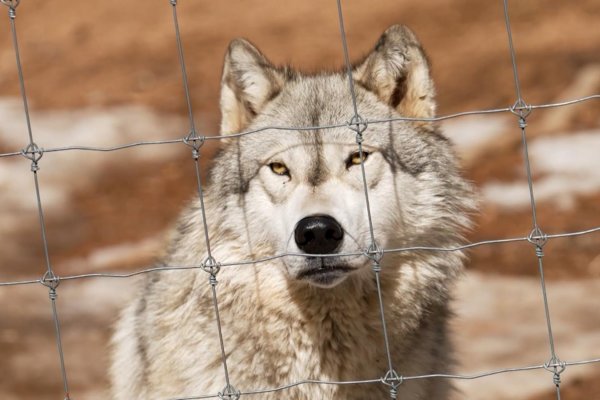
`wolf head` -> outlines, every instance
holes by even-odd
[[[222,134],[232,134],[215,162],[211,178],[219,201],[243,209],[244,218],[232,217],[223,221],[223,225],[244,224],[245,237],[254,255],[254,248],[268,249],[269,254],[293,253],[302,255],[285,257],[283,262],[288,278],[322,287],[335,286],[354,273],[365,270],[372,262],[362,254],[375,243],[380,249],[419,245],[453,246],[459,240],[461,227],[469,223],[464,211],[470,207],[469,186],[460,178],[449,143],[430,121],[397,121],[379,123],[373,122],[398,117],[429,118],[435,115],[435,93],[427,60],[414,34],[404,26],[392,26],[381,36],[372,52],[352,69],[352,76],[358,113],[365,120],[370,121],[362,134],[362,152],[358,149],[356,132],[343,125],[355,115],[347,75],[342,72],[306,75],[291,69],[273,66],[259,50],[241,38],[231,43],[225,58],[221,92]],[[366,205],[365,180],[371,212],[372,234]],[[234,134],[258,129],[257,133],[239,136]]]

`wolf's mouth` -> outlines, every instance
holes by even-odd
[[[310,282],[319,286],[330,286],[346,276],[348,274],[357,269],[343,265],[337,265],[335,266],[321,266],[305,270],[301,272],[297,275],[297,279],[310,281]]]

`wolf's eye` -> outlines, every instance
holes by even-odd
[[[269,164],[270,169],[276,174],[279,175],[288,175],[289,177],[289,171],[285,164],[278,162],[274,162]]]
[[[361,157],[361,153],[357,151],[357,152],[352,153],[348,158],[346,162],[346,168],[349,168],[354,165],[360,165],[362,160],[363,164],[367,159],[370,153],[366,152],[367,151],[362,151],[362,159]]]

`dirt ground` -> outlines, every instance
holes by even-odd
[[[83,1],[63,3],[22,1],[17,10],[17,28],[35,134],[37,113],[110,108],[134,104],[146,106],[158,114],[185,116],[186,110],[174,38],[171,8],[167,0]],[[438,91],[439,114],[510,106],[516,99],[501,2],[467,0],[405,1],[401,2],[357,0],[343,4],[351,58],[357,59],[371,48],[383,30],[393,23],[404,23],[415,31],[429,54]],[[289,63],[307,72],[341,67],[342,54],[335,2],[228,1],[180,0],[178,10],[195,115],[202,134],[218,133],[218,92],[223,54],[229,40],[242,35],[258,45],[275,64]],[[194,169],[184,147],[174,156],[131,162],[126,153],[115,153],[104,167],[70,190],[69,213],[48,213],[47,223],[51,258],[60,275],[87,272],[78,260],[97,254],[98,249],[160,237],[194,193]],[[596,0],[570,2],[565,0],[509,2],[522,93],[527,103],[540,104],[600,93],[600,81],[585,73],[600,68],[600,3]],[[54,365],[55,353],[45,350],[53,344],[53,329],[46,303],[38,301],[42,288],[0,288],[0,300],[9,305],[0,312],[0,397],[11,399],[51,399],[60,394],[60,379]],[[94,311],[61,314],[66,341],[73,344],[67,360],[81,398],[102,398],[95,388],[105,386],[106,344],[113,315],[108,316],[88,301],[81,303]],[[524,178],[523,156],[516,118],[496,141],[481,146],[464,155],[465,172],[480,188],[490,182],[510,182]],[[549,242],[543,264],[548,278],[554,282],[600,278],[600,233]],[[0,281],[38,278],[45,263],[35,214],[21,216],[21,222],[8,231],[0,229],[0,241],[11,244],[0,251]],[[546,233],[570,232],[600,226],[600,189],[593,193],[577,194],[571,207],[559,207],[552,201],[538,203],[538,220]],[[515,245],[486,246],[470,251],[470,269],[490,275],[538,276],[532,245],[524,243]],[[529,120],[528,134],[532,138],[600,128],[598,100],[572,107],[567,111],[534,111]],[[530,209],[508,209],[484,200],[474,229],[469,236],[470,241],[526,236],[532,229]],[[9,25],[0,7],[0,98],[15,98],[19,96]],[[599,398],[598,374],[565,383],[562,399],[573,400]],[[153,245],[150,251],[106,265],[113,269],[140,268],[153,260]],[[183,137],[186,133],[185,122],[172,128],[167,137]],[[211,143],[202,148],[206,167],[217,146]],[[0,152],[19,151],[23,146],[0,141]],[[529,400],[553,399],[552,389]],[[114,312],[120,298],[116,295],[107,310]],[[82,166],[73,166],[74,173],[86,175]],[[32,354],[40,357],[39,365],[31,366]],[[65,296],[76,300],[76,287]],[[600,320],[598,314],[589,317],[594,321]],[[535,180],[544,177],[534,171]]]

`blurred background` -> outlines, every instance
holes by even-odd
[[[187,134],[186,112],[170,4],[167,0],[45,2],[22,0],[16,18],[35,142],[44,148],[72,145],[109,146],[144,140],[181,138]],[[53,268],[59,276],[84,273],[126,271],[148,267],[160,253],[166,233],[179,212],[196,192],[194,172],[189,150],[182,144],[136,148],[109,153],[61,152],[43,154],[39,175]],[[417,33],[430,58],[438,92],[439,114],[511,106],[516,99],[501,1],[453,0],[354,1],[343,4],[350,55],[355,60],[368,52],[389,24],[404,23]],[[290,64],[304,71],[339,68],[343,61],[335,1],[309,1],[247,0],[243,2],[180,0],[178,10],[195,115],[200,134],[217,134],[219,121],[218,96],[222,59],[229,40],[241,36],[250,39],[276,64]],[[483,246],[470,252],[471,262],[456,290],[454,337],[457,346],[458,372],[473,373],[502,368],[544,364],[550,357],[536,258],[530,243]],[[509,3],[523,97],[530,104],[552,103],[600,93],[600,3],[596,0],[528,0]],[[533,111],[528,120],[528,136],[540,225],[545,233],[572,232],[600,226],[600,99],[567,107]],[[480,187],[482,202],[476,228],[468,235],[471,241],[527,236],[533,229],[517,118],[509,113],[451,119],[441,125],[456,144],[468,177]],[[0,287],[0,399],[60,399],[62,387],[47,289],[39,285]],[[546,246],[544,261],[557,354],[564,361],[600,358],[600,232],[589,235],[553,240]],[[58,303],[67,367],[73,399],[107,399],[108,338],[118,310],[135,288],[135,280],[100,279],[61,282]],[[21,157],[0,158],[0,282],[41,278],[45,269],[30,162]],[[0,7],[0,153],[18,151],[27,145],[27,134],[5,6]],[[544,370],[500,375],[457,384],[462,393],[457,398],[549,400],[555,398],[551,374]],[[600,365],[569,367],[562,375],[562,399],[600,399]],[[218,145],[211,141],[202,148],[206,167]]]

